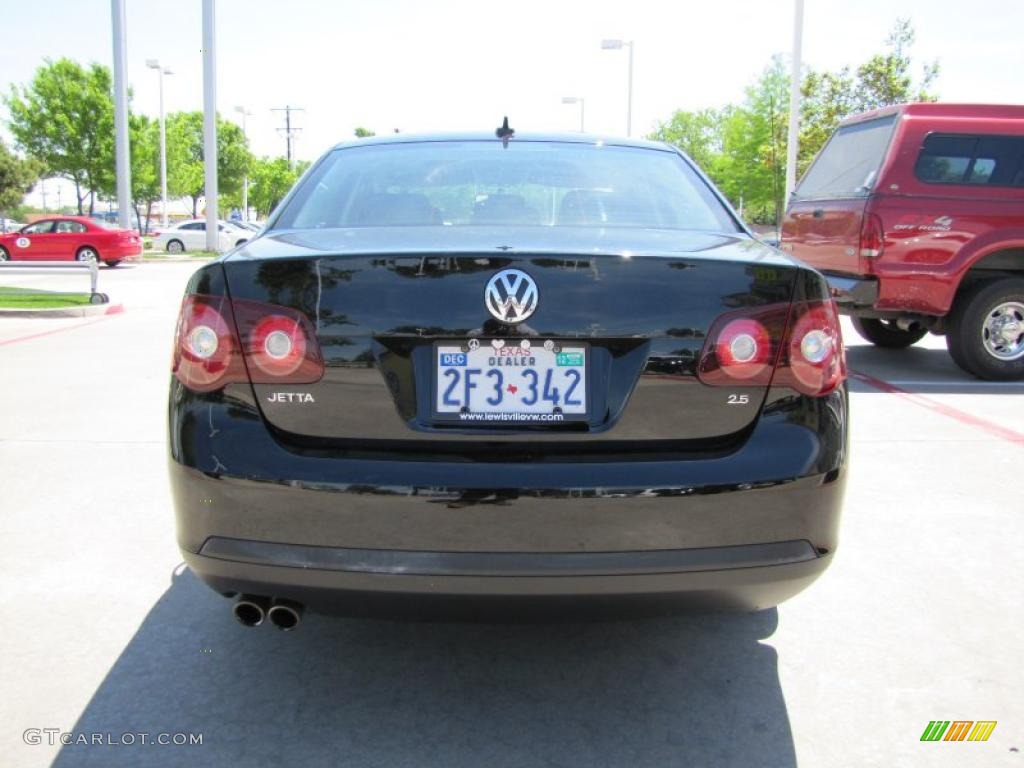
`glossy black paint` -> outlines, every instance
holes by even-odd
[[[234,383],[208,394],[195,393],[172,378],[169,409],[170,470],[179,544],[190,567],[216,590],[290,598],[319,610],[365,612],[379,605],[433,609],[435,600],[543,600],[573,607],[584,601],[623,597],[634,603],[665,599],[743,608],[767,608],[804,588],[827,566],[836,547],[847,455],[848,403],[845,387],[819,398],[776,386],[711,387],[697,379],[697,362],[715,318],[732,310],[828,297],[824,278],[740,232],[734,234],[573,228],[404,227],[276,232],[272,230],[195,273],[187,291],[277,304],[303,311],[315,325],[325,364],[325,376],[313,384],[277,386]],[[432,417],[433,347],[437,341],[521,337],[587,342],[591,410],[587,423],[531,428],[445,426]],[[542,298],[537,312],[522,326],[506,326],[490,317],[483,302],[484,285],[496,270],[519,267],[536,279]],[[301,404],[272,396],[280,392],[312,396]],[[743,406],[728,405],[728,395],[749,394]]]
[[[224,392],[198,395],[174,384],[171,405],[171,485],[176,505],[179,543],[193,571],[221,592],[259,591],[300,600],[316,609],[365,612],[374,606],[373,590],[454,596],[486,592],[484,583],[468,585],[465,577],[418,579],[394,575],[379,581],[366,574],[269,567],[197,555],[210,536],[319,546],[436,552],[636,552],[743,545],[760,542],[806,540],[821,556],[814,562],[746,569],[745,581],[726,571],[609,577],[526,577],[490,587],[506,595],[589,596],[594,598],[653,593],[691,603],[753,608],[776,604],[805,586],[826,566],[835,548],[845,479],[847,416],[845,390],[820,399],[797,396],[785,390],[771,390],[762,418],[738,448],[713,450],[698,444],[688,451],[597,453],[567,446],[553,452],[546,446],[496,446],[475,453],[378,452],[294,445],[268,430],[241,384]],[[409,603],[388,601],[381,606],[405,612]]]
[[[715,439],[742,431],[754,421],[765,388],[754,389],[747,407],[726,407],[729,391],[696,385],[696,363],[710,324],[726,310],[789,301],[799,269],[785,258],[747,237],[687,232],[641,231],[630,234],[583,228],[473,228],[467,232],[440,227],[408,227],[400,231],[371,229],[299,232],[263,237],[224,263],[232,298],[277,303],[303,311],[315,324],[328,371],[318,384],[288,387],[256,385],[261,412],[274,427],[296,436],[342,440],[479,440],[483,431],[502,441],[561,440],[558,428],[504,430],[478,425],[443,424],[432,418],[433,342],[475,338],[585,340],[590,346],[591,419],[585,426],[565,424],[560,427],[585,439],[630,441]],[[484,285],[495,272],[511,266],[525,271],[536,280],[541,294],[538,311],[523,325],[505,326],[490,317],[483,302]],[[301,404],[272,397],[276,392],[312,394],[316,403]],[[409,256],[428,242],[432,250]]]

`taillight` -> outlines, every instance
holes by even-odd
[[[225,385],[228,381],[244,379],[244,370],[233,328],[230,305],[227,298],[201,295],[189,295],[184,299],[178,321],[172,371],[185,387],[201,392],[213,391]]]
[[[250,378],[255,383],[312,383],[322,378],[324,367],[314,329],[305,314],[289,308],[244,300],[233,301],[234,314],[240,336],[243,340],[243,349]]]
[[[876,214],[864,214],[859,239],[859,255],[865,271],[871,272],[870,262],[881,257],[884,249],[884,228],[880,217]]]
[[[702,383],[718,386],[787,386],[807,395],[822,396],[834,391],[846,377],[845,358],[838,318],[834,303],[828,299],[762,306],[723,315],[712,325],[700,359],[698,374]]]
[[[324,367],[314,330],[305,315],[293,309],[246,300],[231,302],[225,297],[190,295],[183,302],[178,324],[172,373],[188,388],[201,392],[213,391],[235,381],[251,381],[255,383],[312,383],[322,378]]]
[[[788,313],[788,305],[776,304],[729,313],[720,317],[712,326],[699,365],[699,377],[706,384],[764,386],[769,384],[778,358],[781,340],[784,336]]]
[[[779,365],[773,384],[789,386],[805,394],[816,396],[827,395],[836,389],[846,377],[845,354],[838,317],[834,302],[830,300],[794,302],[785,355]]]

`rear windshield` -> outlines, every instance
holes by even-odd
[[[674,152],[651,149],[552,142],[512,141],[505,147],[498,141],[434,142],[371,145],[333,150],[302,184],[274,223],[274,228],[384,227],[389,226],[572,226],[737,231],[737,225],[707,184]]]
[[[871,192],[890,140],[896,118],[894,114],[889,116],[841,127],[834,134],[801,180],[794,193],[795,200],[865,197]]]

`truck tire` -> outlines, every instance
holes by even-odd
[[[949,331],[947,335],[947,347],[954,361],[963,369],[981,379],[1001,381],[1019,380],[1024,378],[1024,278],[1003,277],[972,284],[958,296],[949,317]]]
[[[852,322],[859,335],[876,346],[884,348],[904,348],[914,344],[926,335],[927,330],[923,328],[906,331],[899,328],[894,321],[869,318],[851,317]]]

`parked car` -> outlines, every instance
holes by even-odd
[[[206,219],[194,219],[181,222],[161,231],[153,240],[153,248],[166,250],[171,253],[181,253],[187,251],[203,251],[207,250],[206,237]],[[219,251],[227,251],[247,241],[253,234],[248,230],[239,228],[228,222],[221,220],[219,224]]]
[[[12,219],[4,218],[0,218],[0,233],[6,233],[15,231],[26,225],[22,222],[19,222]]]
[[[76,260],[80,261],[97,260],[111,267],[116,266],[126,259],[136,257],[142,253],[141,239],[136,231],[117,229],[85,216],[56,216],[39,220],[24,226],[16,232],[0,235],[0,260]]]
[[[192,571],[219,593],[235,597],[234,614],[241,623],[294,628],[303,609],[429,611],[475,599],[488,608],[506,600],[561,609],[620,599],[643,605],[680,602],[757,609],[776,604],[812,582],[833,557],[846,474],[848,417],[843,350],[836,310],[821,275],[754,239],[707,179],[678,150],[658,142],[505,136],[371,138],[337,146],[293,189],[260,237],[195,272],[186,289],[176,333],[169,411],[170,470],[180,547]]]
[[[842,310],[851,316],[860,334],[876,345],[893,348],[909,347],[928,332],[944,335],[952,359],[964,370],[982,379],[1011,380],[1024,378],[1024,106],[910,104],[873,111],[844,121],[797,185],[782,227],[782,248],[825,273]]]

